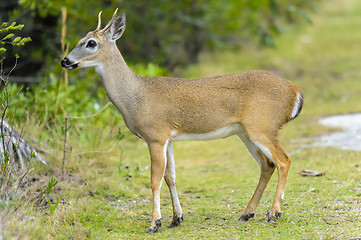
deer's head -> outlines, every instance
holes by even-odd
[[[75,47],[61,62],[61,66],[65,68],[70,70],[74,69],[78,67],[82,68],[89,67],[97,67],[101,62],[102,58],[106,58],[106,52],[112,50],[111,45],[115,45],[115,41],[121,37],[125,29],[126,23],[126,18],[124,13],[116,17],[117,9],[116,9],[111,20],[108,23],[103,29],[100,29],[101,25],[101,12],[99,13],[98,18],[98,24],[97,28],[93,31],[89,32],[85,37],[81,39]]]

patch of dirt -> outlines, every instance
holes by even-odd
[[[76,175],[70,173],[66,173],[63,180],[62,177],[61,171],[56,170],[50,174],[46,172],[44,175],[34,174],[29,173],[23,178],[18,187],[18,191],[21,196],[26,196],[27,201],[36,201],[41,202],[42,200],[40,194],[42,188],[46,189],[51,178],[53,178],[59,182],[54,186],[54,191],[61,192],[63,188],[66,188],[66,186],[73,185],[81,186],[86,181],[80,177]],[[49,196],[50,200],[53,200],[51,196]]]

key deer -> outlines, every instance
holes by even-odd
[[[133,133],[145,141],[149,148],[151,163],[151,182],[153,197],[153,213],[151,223],[147,233],[156,232],[161,225],[160,196],[160,190],[163,178],[169,187],[173,208],[173,220],[170,227],[178,227],[183,220],[183,214],[177,193],[175,182],[175,166],[172,147],[173,142],[183,140],[210,140],[224,138],[233,135],[238,135],[258,163],[261,170],[259,182],[251,199],[238,221],[246,221],[253,217],[262,195],[275,169],[278,169],[278,183],[272,207],[268,217],[268,221],[273,221],[281,217],[281,206],[284,198],[285,186],[291,160],[280,144],[278,137],[278,132],[284,124],[297,117],[302,109],[303,101],[302,91],[298,85],[267,71],[249,71],[220,76],[197,79],[186,79],[167,77],[145,77],[135,74],[127,65],[116,45],[116,40],[122,36],[126,26],[126,20],[125,13],[117,16],[115,11],[114,15],[105,27],[101,30],[101,11],[98,17],[98,27],[93,31],[89,32],[61,62],[62,66],[68,69],[94,67],[101,79],[107,95],[122,115],[126,125]]]

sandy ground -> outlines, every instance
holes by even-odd
[[[329,134],[321,136],[317,138],[314,144],[315,146],[332,147],[340,147],[340,149],[361,151],[361,112],[356,114],[350,114],[338,115],[322,118],[319,121],[319,123],[325,126],[338,128],[342,128],[344,131],[339,131]]]

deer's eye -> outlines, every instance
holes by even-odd
[[[92,40],[88,41],[88,42],[86,46],[88,49],[88,47],[93,48],[98,44],[93,40]]]

